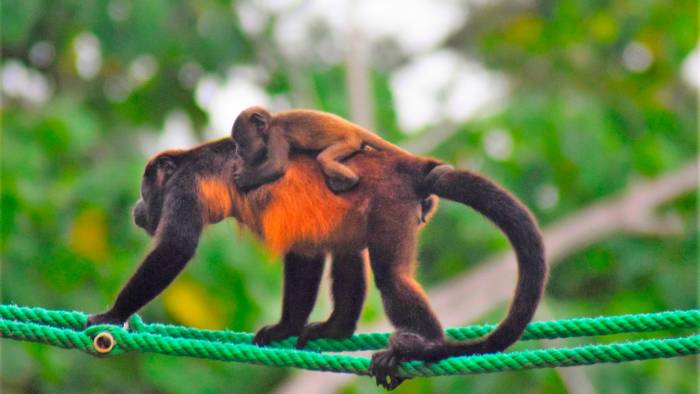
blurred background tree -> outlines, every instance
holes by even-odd
[[[105,309],[148,249],[149,238],[130,223],[130,207],[138,196],[139,178],[147,157],[161,149],[183,147],[227,135],[235,115],[247,105],[260,104],[273,108],[312,107],[346,116],[419,153],[429,154],[494,177],[528,203],[545,228],[597,202],[626,191],[644,178],[662,178],[697,159],[697,90],[700,79],[696,1],[425,1],[233,1],[4,1],[0,3],[2,34],[1,94],[2,144],[1,202],[2,302],[96,312]],[[697,307],[697,191],[675,195],[656,212],[665,218],[643,231],[620,231],[557,257],[546,296],[546,319]],[[97,361],[83,354],[36,345],[2,341],[2,392],[257,392],[290,390],[292,374],[288,370],[137,354]],[[251,331],[278,318],[281,273],[277,259],[230,223],[208,228],[195,260],[166,293],[142,311],[145,320]],[[693,358],[572,369],[411,380],[399,392],[500,392],[517,387],[525,393],[577,392],[682,393],[698,391]],[[420,277],[429,287],[454,277],[467,276],[484,258],[509,249],[505,238],[477,214],[446,203],[423,234]],[[362,320],[368,325],[381,319],[381,305],[373,288]],[[367,378],[326,389],[346,393],[377,391]],[[497,322],[506,306],[497,301],[480,320]],[[311,317],[321,320],[329,310],[327,296]]]

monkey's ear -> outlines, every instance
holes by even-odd
[[[250,116],[250,120],[256,128],[259,133],[266,133],[270,118],[269,114],[264,112],[253,112]]]
[[[162,156],[157,160],[157,164],[158,172],[164,175],[166,178],[171,176],[175,171],[177,169],[177,165],[174,158],[166,155],[167,156]]]

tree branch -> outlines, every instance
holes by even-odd
[[[374,130],[374,107],[373,96],[371,93],[371,86],[370,73],[368,65],[368,52],[367,42],[361,29],[357,27],[356,20],[356,6],[351,5],[348,34],[349,38],[348,47],[348,51],[346,55],[346,84],[348,95],[348,101],[350,112],[350,117],[352,121],[370,130]]]

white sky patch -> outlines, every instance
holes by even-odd
[[[540,186],[536,191],[535,199],[537,204],[539,208],[545,211],[550,210],[556,207],[559,201],[559,191],[558,187],[552,184],[547,183]]]
[[[452,52],[440,51],[424,57],[420,57],[392,74],[390,83],[394,95],[399,123],[402,129],[409,132],[435,122],[441,117],[440,104],[437,98],[446,89],[457,66],[458,60]]]
[[[484,116],[494,113],[500,109],[506,98],[509,88],[506,77],[501,74],[490,71],[475,61],[466,61],[458,69],[446,101],[445,110],[446,115],[451,121],[459,122],[479,116]]]
[[[626,46],[623,51],[622,58],[623,65],[629,70],[633,72],[640,73],[648,69],[651,65],[654,59],[652,51],[645,44],[638,42],[632,42]]]
[[[269,12],[280,13],[287,11],[292,8],[304,2],[301,0],[258,0],[254,2]]]
[[[456,0],[407,0],[399,2],[391,0],[313,0],[301,2],[290,0],[268,1],[256,4],[258,10],[277,14],[278,19],[274,33],[279,46],[287,56],[302,58],[314,52],[314,48],[310,48],[308,43],[320,39],[340,43],[341,47],[347,47],[347,43],[351,38],[351,29],[356,29],[371,42],[387,39],[394,40],[408,55],[428,51],[440,45],[447,37],[464,23],[467,17],[462,4]],[[244,27],[249,24],[253,30],[259,28],[258,24],[261,17],[251,10],[256,8],[250,5],[237,7]],[[322,37],[311,37],[315,32],[310,28],[320,21],[331,29],[330,35]]]
[[[432,53],[417,57],[410,63],[392,74],[390,82],[395,101],[399,123],[402,129],[407,132],[416,131],[421,128],[448,119],[455,121],[462,121],[494,110],[507,94],[508,87],[506,79],[499,74],[490,72],[476,62],[466,60],[452,50],[440,50]]]
[[[197,144],[192,123],[187,113],[180,109],[176,109],[168,113],[164,121],[162,132],[157,137],[150,134],[145,134],[140,145],[147,156],[151,156],[161,151],[169,149],[187,149],[191,148]]]
[[[268,13],[264,12],[257,5],[260,3],[246,2],[234,2],[231,3],[233,13],[237,15],[243,31],[249,34],[254,35],[261,34],[268,19]]]
[[[512,155],[514,147],[512,136],[506,129],[493,129],[484,135],[483,143],[484,149],[487,155],[493,159],[501,161],[509,159]]]
[[[313,35],[311,27],[316,25],[325,19],[323,13],[329,14],[333,12],[332,7],[328,7],[328,1],[320,0],[311,0],[277,15],[277,20],[275,24],[273,33],[276,40],[281,51],[287,58],[299,61],[304,60],[314,53],[313,43],[323,40],[336,40],[337,37],[326,36],[320,37]],[[330,34],[338,36],[342,36],[342,32],[327,20],[325,21],[333,27]],[[343,3],[338,5],[343,8]]]
[[[265,92],[264,88],[257,83],[258,77],[253,69],[245,67],[234,67],[229,71],[227,79],[222,81],[221,79],[211,75],[206,75],[199,80],[195,92],[195,99],[198,105],[209,114],[209,125],[205,133],[207,139],[223,137],[229,135],[232,124],[239,113],[247,107],[258,105],[269,107],[270,99]]]
[[[99,40],[92,32],[82,32],[77,35],[73,42],[73,46],[75,54],[75,64],[76,70],[79,76],[84,79],[89,80],[95,77],[100,71],[102,64],[102,60]]]
[[[682,64],[682,75],[684,80],[691,86],[697,89],[700,88],[700,47],[696,46],[694,50],[689,54]]]
[[[399,2],[392,0],[364,0],[357,3],[357,22],[369,39],[393,38],[408,53],[416,53],[428,50],[437,46],[452,32],[461,26],[466,18],[463,6],[454,1],[406,0]]]
[[[490,72],[476,62],[466,60],[454,52],[445,50],[436,50],[450,34],[459,29],[468,18],[463,2],[456,0],[408,0],[398,3],[391,0],[264,0],[238,2],[233,9],[240,19],[244,29],[249,32],[259,32],[271,15],[277,17],[273,33],[278,46],[286,57],[302,63],[307,62],[340,63],[355,31],[370,43],[386,40],[393,40],[413,61],[392,75],[391,84],[397,106],[400,128],[409,132],[418,130],[427,125],[446,120],[460,122],[495,109],[508,92],[507,81],[502,75]],[[210,111],[213,127],[217,130],[224,126],[223,119],[226,119],[226,129],[230,128],[232,110],[220,108],[214,113]],[[197,91],[215,91],[209,78],[206,83],[200,82]],[[318,35],[318,25],[325,25],[329,30],[327,34]]]
[[[53,87],[49,80],[42,74],[35,70],[25,67],[19,60],[11,59],[4,63],[0,72],[0,80],[2,84],[2,92],[9,97],[16,98],[33,105],[41,105],[47,102],[53,92]]]

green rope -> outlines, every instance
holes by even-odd
[[[608,317],[582,318],[554,321],[533,322],[527,328],[521,340],[550,339],[661,331],[663,330],[700,327],[700,310],[693,310],[643,314],[632,314]],[[253,334],[225,330],[221,331],[198,329],[174,325],[158,324],[146,324],[136,315],[129,321],[130,331],[156,334],[166,336],[224,342],[234,344],[252,344]],[[11,305],[0,305],[0,318],[80,330],[84,328],[88,316],[80,312],[64,311],[52,311],[41,308],[22,307]],[[374,350],[386,347],[389,333],[366,333],[354,335],[350,338],[341,340],[316,340],[307,345],[308,350],[323,351],[341,351]],[[475,325],[467,327],[446,329],[447,337],[457,340],[466,340],[481,337],[491,331],[496,325]],[[296,338],[289,339],[272,344],[273,347],[286,348],[294,348]]]
[[[101,325],[83,329],[87,316],[79,312],[57,311],[0,304],[0,337],[37,342],[64,348],[75,348],[96,355],[92,339],[99,333],[107,331],[116,339],[116,346],[109,354],[114,355],[129,351],[137,351],[284,367],[297,367],[311,370],[330,371],[366,375],[369,362],[368,358],[292,349],[293,340],[282,341],[274,347],[260,347],[250,344],[252,334],[227,331],[203,330],[163,324],[146,324],[137,317],[130,319],[130,331],[118,326]],[[643,340],[602,345],[590,345],[572,348],[547,349],[457,357],[430,364],[411,362],[402,364],[400,372],[402,376],[431,376],[508,371],[547,367],[557,367],[675,357],[700,353],[700,334],[687,337]],[[543,339],[695,328],[700,327],[700,309],[694,310],[540,322],[530,323],[523,339]],[[360,334],[346,340],[320,340],[312,342],[315,349],[336,351],[380,348],[386,344],[387,334]],[[449,336],[458,339],[468,339],[480,336],[492,329],[491,324],[446,330]]]

